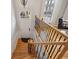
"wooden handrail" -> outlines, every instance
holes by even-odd
[[[37,17],[35,18],[39,20],[42,22],[55,30],[59,33],[61,33],[61,35],[65,37],[67,40],[68,38],[68,36],[64,34],[55,27],[50,24],[47,23],[41,20]]]
[[[45,23],[48,25],[58,32],[62,34],[61,35],[65,37],[67,40],[68,38],[68,36],[63,33],[55,27],[50,24]]]
[[[39,36],[36,30],[35,31],[36,35],[40,38],[36,40],[39,40],[39,42],[37,41],[33,42],[31,41],[27,43],[35,45],[33,44],[35,44],[48,45],[55,45],[53,44],[58,45],[65,45],[69,42],[65,41],[59,42],[52,42],[42,41],[42,40]]]
[[[47,45],[66,45],[68,43],[66,42],[30,42],[27,44],[34,44],[32,45],[36,44]]]

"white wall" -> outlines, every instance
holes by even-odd
[[[21,0],[12,0],[14,5],[15,13],[16,17],[16,21],[18,25],[19,31],[20,36],[25,37],[29,37],[30,34],[29,29],[29,25],[30,27],[30,28],[34,26],[34,22],[35,18],[34,20],[35,15],[40,16],[41,8],[41,4],[42,0],[28,0],[27,4],[25,8],[25,9],[23,7],[21,3]],[[28,19],[24,19],[20,18],[20,13],[21,11],[25,11],[28,10],[29,10],[31,14],[31,18],[32,16],[31,21]],[[33,29],[30,30],[32,31],[31,34],[33,32]],[[31,27],[31,25],[32,25],[32,26]],[[31,35],[31,36],[32,36],[33,35]]]
[[[17,26],[16,21],[14,10],[13,5],[11,5],[11,55],[16,47],[17,40],[18,34],[18,30],[16,26]]]
[[[68,21],[68,7],[67,7],[64,14],[63,19],[64,20]]]
[[[68,0],[55,0],[55,4],[54,9],[52,15],[52,20],[51,18],[52,22],[51,21],[52,25],[57,25],[58,23],[58,19],[62,17],[63,16],[68,3]]]
[[[32,34],[33,30],[33,27],[35,23],[34,24],[34,20],[35,15],[40,16],[41,4],[42,0],[28,0],[28,2],[26,8],[24,9],[23,6],[22,6],[20,1],[22,0],[12,0],[12,4],[13,4],[11,7],[11,13],[12,11],[11,15],[12,13],[11,17],[12,15],[11,24],[11,53],[13,53],[13,52],[16,47],[17,40],[20,36],[21,37],[22,32],[24,34],[23,37],[28,37],[28,33],[30,37],[30,33],[28,32],[28,28],[29,26],[32,27],[31,30],[31,37],[33,37],[33,32]],[[21,19],[19,15],[21,11],[25,11],[24,10],[29,10],[31,14],[32,19],[30,20],[33,20],[33,21],[31,21],[27,19]],[[24,22],[25,22],[25,23],[24,24]],[[31,25],[31,23],[32,23],[32,24]]]
[[[39,16],[40,16],[41,6],[41,4],[42,0],[28,0],[27,4],[25,8],[25,10],[30,10],[30,11],[32,15],[32,17],[36,15]],[[19,16],[19,13],[24,10],[24,9],[21,3],[21,0],[13,0],[14,6],[16,11],[16,15]]]
[[[45,0],[42,0],[42,2],[41,6],[42,4],[41,9],[41,17],[45,16],[44,15],[44,11],[45,3],[44,5]]]

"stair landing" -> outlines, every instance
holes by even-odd
[[[12,59],[34,59],[34,57],[28,54],[28,44],[21,41],[21,39],[18,39],[18,42],[15,50],[12,56]]]

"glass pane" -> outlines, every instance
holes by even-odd
[[[51,11],[51,6],[49,6],[49,11]]]
[[[51,2],[51,0],[49,0],[49,5]]]
[[[52,4],[54,4],[54,0],[52,0]]]
[[[53,10],[53,7],[51,7],[51,10]]]
[[[49,10],[49,7],[46,9]]]
[[[54,0],[45,0],[44,4],[45,2],[45,6],[44,13],[45,18],[47,21],[51,19],[52,14],[54,6]]]

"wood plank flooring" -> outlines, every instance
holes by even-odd
[[[12,59],[34,59],[34,57],[28,54],[28,44],[21,41],[21,39],[18,39],[17,47],[16,48],[13,54]]]

